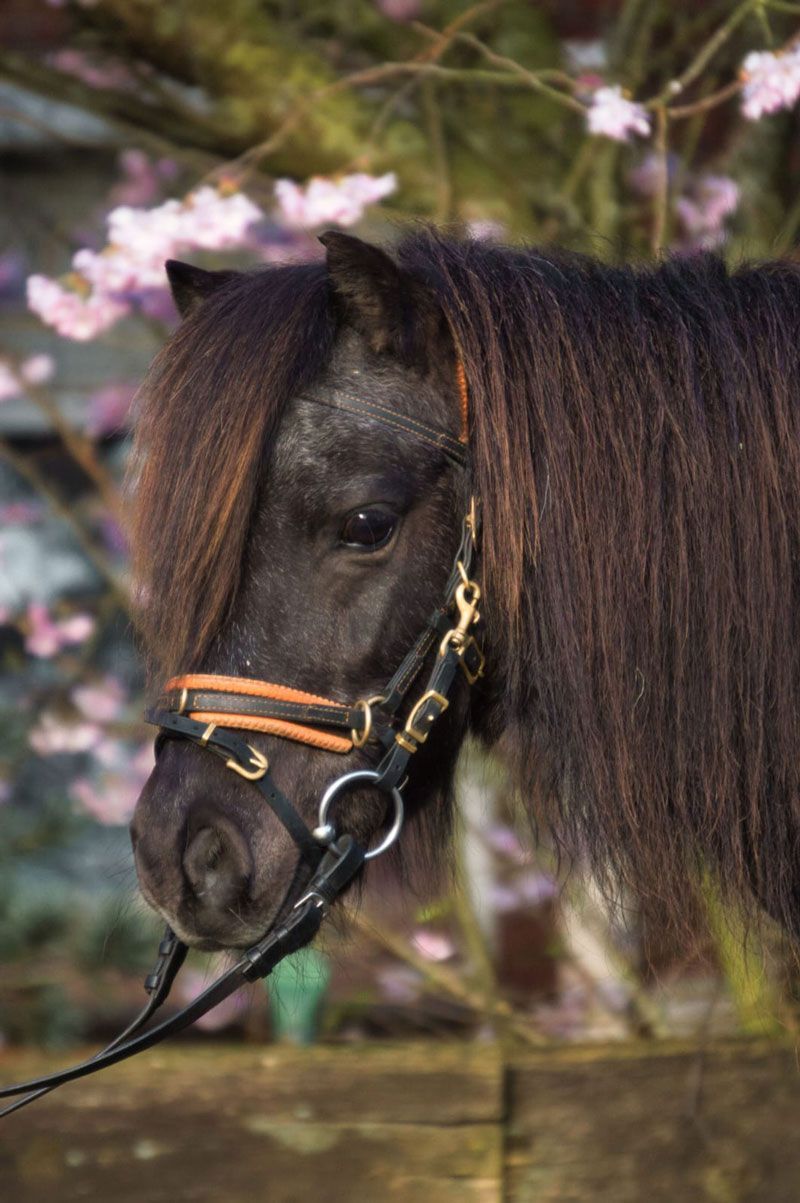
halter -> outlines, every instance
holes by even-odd
[[[478,519],[474,497],[462,525],[460,542],[442,600],[380,694],[344,703],[277,683],[211,674],[191,674],[170,678],[154,708],[144,713],[147,722],[157,727],[156,754],[168,739],[189,740],[219,757],[228,769],[253,785],[293,839],[309,872],[308,882],[280,925],[246,951],[236,964],[186,1007],[159,1025],[140,1031],[164,1001],[189,950],[167,926],[155,967],[144,982],[149,1002],[124,1032],[92,1059],[59,1073],[0,1089],[0,1099],[21,1096],[0,1113],[0,1119],[67,1082],[81,1078],[145,1050],[189,1026],[246,983],[266,977],[284,957],[308,944],[315,937],[329,908],[367,862],[385,852],[398,838],[404,819],[403,791],[411,758],[428,739],[436,721],[447,711],[456,682],[462,675],[470,687],[484,674],[484,657],[472,631],[479,620],[480,585],[471,577],[477,552]],[[341,755],[372,745],[382,753],[376,767],[351,770],[332,780],[320,798],[317,827],[311,829],[271,776],[267,757],[245,741],[238,731],[260,731]],[[321,398],[309,395],[302,398],[358,414],[435,446],[461,467],[467,464],[467,385],[462,364],[456,370],[461,420],[460,438],[341,389]],[[365,786],[388,794],[393,810],[389,828],[376,848],[365,850],[348,834],[338,834],[331,811],[344,793]],[[408,705],[412,689],[430,655],[434,660],[424,686]]]

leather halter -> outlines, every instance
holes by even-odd
[[[474,498],[463,524],[461,539],[443,599],[379,696],[360,699],[350,705],[275,683],[205,674],[192,674],[171,679],[146,721],[158,726],[157,752],[166,738],[186,738],[222,758],[227,768],[253,784],[289,832],[310,872],[310,879],[282,922],[244,953],[236,963],[196,999],[166,1021],[142,1031],[166,998],[189,949],[167,928],[159,946],[157,962],[145,981],[148,1003],[127,1028],[94,1058],[60,1072],[0,1089],[0,1098],[15,1098],[0,1114],[0,1119],[68,1082],[82,1078],[148,1049],[190,1025],[245,984],[266,977],[283,958],[308,944],[315,936],[329,908],[369,860],[387,849],[398,836],[403,820],[403,791],[410,759],[427,740],[435,723],[448,708],[456,680],[462,675],[470,686],[483,674],[484,657],[474,637],[481,589],[472,577],[479,532]],[[240,738],[236,730],[258,730],[344,754],[373,741],[383,752],[376,768],[351,771],[331,782],[320,801],[318,826],[312,831],[271,778],[267,758]],[[457,365],[461,426],[459,439],[370,401],[341,392],[313,400],[365,416],[435,446],[463,467],[467,462],[467,389],[463,366]],[[365,785],[387,793],[394,803],[394,822],[378,847],[366,852],[349,834],[337,835],[329,810],[342,793]],[[402,719],[398,716],[429,657],[434,656],[426,683]]]

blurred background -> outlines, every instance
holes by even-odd
[[[152,763],[151,740],[140,720],[144,679],[130,624],[123,479],[136,384],[176,321],[161,264],[172,254],[209,267],[269,264],[320,256],[315,234],[334,225],[390,242],[402,222],[433,219],[480,238],[555,244],[613,261],[717,251],[729,259],[794,254],[800,216],[799,5],[782,1],[552,0],[466,4],[437,0],[226,0],[5,0],[0,9],[0,145],[3,157],[0,272],[0,1032],[10,1078],[16,1049],[58,1050],[110,1037],[138,1010],[159,927],[137,898],[126,824]],[[691,1050],[742,1033],[779,1043],[797,1034],[796,963],[770,928],[744,934],[740,918],[721,907],[713,880],[687,883],[687,928],[677,934],[624,893],[611,902],[577,865],[559,867],[546,831],[534,842],[505,786],[501,757],[470,750],[460,774],[461,813],[452,880],[374,874],[357,914],[270,980],[207,1016],[190,1042],[340,1044],[443,1038],[529,1049],[681,1038]],[[196,955],[175,993],[181,1003],[200,990],[224,962]]]

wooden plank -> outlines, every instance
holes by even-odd
[[[508,1203],[736,1203],[796,1203],[800,1197],[800,1144],[796,1137],[800,1113],[800,1080],[794,1048],[765,1042],[728,1042],[713,1046],[704,1058],[687,1046],[619,1046],[536,1054],[515,1062],[508,1071],[509,1122],[506,1149]]]
[[[368,1046],[313,1050],[172,1048],[58,1092],[45,1102],[7,1121],[0,1132],[0,1175],[5,1197],[18,1203],[76,1203],[87,1199],[117,1203],[305,1203],[310,1199],[324,1203],[385,1203],[394,1199],[407,1203],[500,1203],[502,1186],[502,1075],[499,1059],[492,1047],[429,1045],[384,1048]],[[0,1059],[3,1078],[35,1072],[42,1062],[8,1056]]]

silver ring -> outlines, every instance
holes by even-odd
[[[360,783],[373,784],[379,780],[379,774],[373,770],[357,770],[346,774],[336,779],[327,787],[320,800],[318,822],[319,827],[328,826],[327,817],[331,803],[343,792]],[[386,851],[396,840],[401,830],[404,818],[404,809],[402,796],[398,788],[394,787],[389,792],[392,798],[395,809],[394,819],[382,842],[377,847],[365,853],[365,860],[373,859]]]

